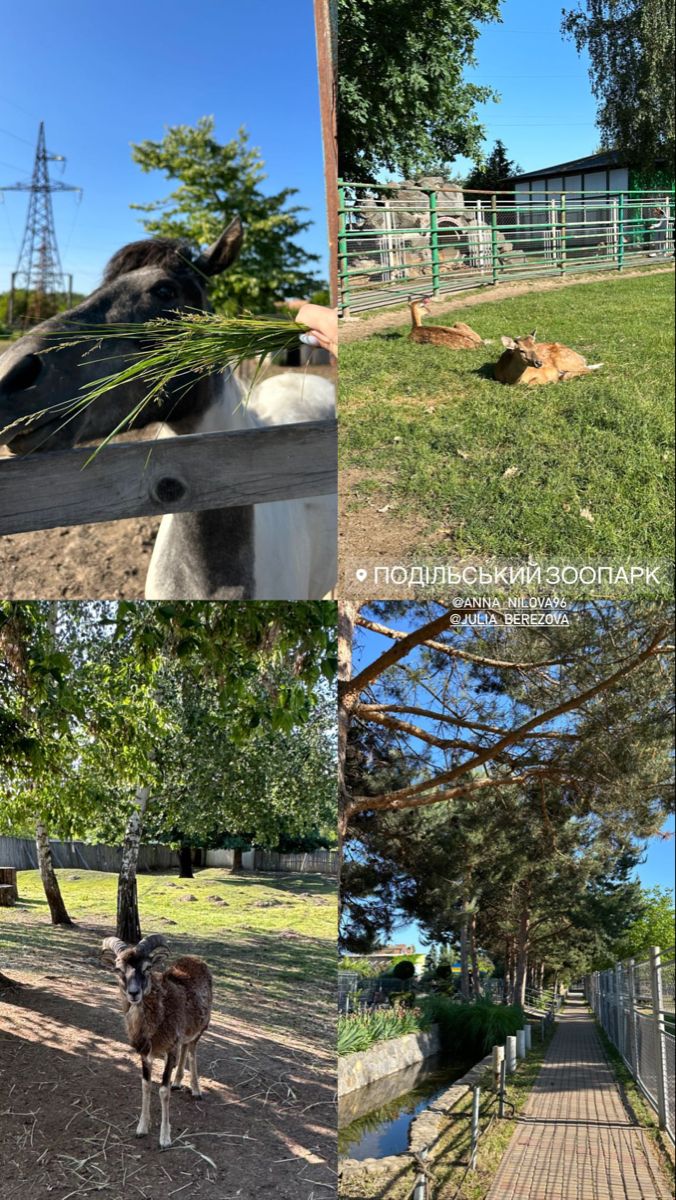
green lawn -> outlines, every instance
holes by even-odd
[[[669,556],[673,540],[673,276],[656,274],[530,294],[461,309],[429,319],[442,325],[462,319],[495,344],[475,351],[456,352],[408,342],[408,328],[393,328],[341,347],[340,364],[341,467],[360,469],[351,507],[362,507],[374,493],[425,529],[418,551],[438,551],[442,536],[446,555],[515,558],[532,554],[547,557],[653,560]],[[590,377],[544,388],[503,387],[490,378],[489,366],[501,353],[500,335],[522,335],[535,327],[540,340],[564,342],[605,367]]]
[[[227,997],[228,1008],[250,1006],[252,985],[260,990],[259,1016],[273,1024],[289,1015],[295,1001],[318,989],[325,991],[335,983],[337,910],[336,881],[316,875],[231,874],[224,869],[205,869],[185,881],[174,875],[146,874],[138,876],[139,907],[143,933],[158,932],[166,935],[173,956],[192,951],[206,958],[214,974],[217,993]],[[14,965],[39,971],[76,947],[78,958],[97,957],[101,935],[115,932],[117,875],[91,871],[59,870],[57,874],[70,917],[80,926],[80,932],[52,926],[38,871],[19,871],[20,905],[3,911],[0,920],[0,968],[11,976]]]

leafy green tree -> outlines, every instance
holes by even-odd
[[[589,54],[592,91],[598,102],[597,122],[600,128],[604,147],[615,147],[628,154],[634,166],[651,167],[659,157],[665,156],[673,179],[674,137],[674,102],[675,9],[671,0],[581,0],[577,8],[564,11],[563,30],[574,39],[578,51],[586,50]]]
[[[244,128],[229,142],[221,143],[215,138],[213,117],[201,117],[195,126],[181,125],[168,128],[162,141],[146,140],[132,146],[132,157],[145,173],[159,171],[178,186],[162,200],[131,206],[144,214],[143,225],[149,234],[184,239],[194,247],[214,242],[233,215],[239,213],[245,228],[245,240],[240,256],[227,273],[212,280],[211,301],[216,311],[227,314],[249,311],[263,314],[286,297],[306,297],[324,286],[316,273],[317,256],[307,252],[297,240],[312,224],[302,216],[306,210],[290,203],[298,190],[291,187],[267,196],[261,187],[266,175],[259,149],[248,146],[248,136]]]
[[[480,151],[483,130],[476,113],[476,104],[496,97],[492,89],[466,81],[464,69],[474,63],[474,48],[482,22],[499,20],[500,0],[338,0],[339,44],[338,97],[339,172],[347,181],[375,181],[382,170],[409,176],[416,173],[444,171],[460,153],[472,157]]]
[[[638,960],[647,958],[652,947],[657,946],[664,950],[672,946],[674,942],[674,924],[675,916],[673,895],[666,888],[654,887],[641,892],[641,913],[613,948],[615,961],[631,958]]]
[[[52,605],[45,602],[4,602],[0,607],[0,724],[10,735],[0,754],[0,780],[6,795],[1,826],[14,833],[32,819],[39,799],[39,815],[50,836],[86,837],[102,831],[125,846],[118,890],[118,935],[131,942],[141,935],[134,875],[143,826],[156,834],[175,828],[179,835],[203,837],[207,829],[237,828],[238,820],[265,836],[287,799],[286,829],[292,834],[330,819],[331,745],[321,718],[331,709],[331,684],[336,671],[335,605],[316,602],[213,605],[201,602],[166,604],[86,604],[58,606],[58,652],[54,646]],[[237,771],[229,809],[222,798]],[[318,690],[324,688],[324,709],[317,702]],[[277,762],[279,776],[272,778],[270,764]],[[258,748],[247,756],[247,741]]]
[[[504,144],[499,138],[495,143],[493,148],[483,163],[477,166],[465,181],[465,186],[470,189],[491,190],[504,190],[508,180],[520,173],[521,167],[514,161],[509,158]]]

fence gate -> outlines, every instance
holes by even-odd
[[[512,192],[488,192],[449,186],[437,190],[410,184],[379,185],[341,182],[339,188],[339,262],[340,302],[343,315],[404,302],[410,296],[440,296],[488,284],[594,270],[621,270],[627,266],[674,258],[674,189],[615,192],[563,191],[523,195]]]

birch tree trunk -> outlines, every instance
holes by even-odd
[[[73,925],[61,894],[59,884],[54,870],[53,859],[47,830],[40,816],[35,816],[35,838],[39,869],[44,890],[50,910],[52,925]],[[47,611],[46,623],[50,634],[52,645],[57,650],[58,602],[50,602]]]
[[[527,976],[530,927],[530,916],[528,896],[524,901],[519,921],[519,926],[517,938],[514,1003],[523,1007],[525,1000]]]
[[[343,841],[347,834],[349,798],[346,785],[346,763],[348,739],[354,706],[358,698],[341,695],[341,685],[350,681],[352,677],[352,652],[355,622],[359,611],[359,605],[352,602],[341,602],[338,607],[338,672],[339,686],[338,729],[338,800],[339,816],[338,823],[340,848],[342,853]]]
[[[72,925],[73,923],[69,916],[60,891],[58,880],[55,874],[51,849],[46,829],[42,821],[37,818],[35,830],[35,837],[38,861],[42,883],[51,914],[51,921],[53,925]]]
[[[477,920],[476,910],[472,915],[470,923],[470,950],[472,969],[473,992],[475,999],[480,999],[483,995],[481,983],[480,971],[476,936]]]
[[[469,1001],[470,997],[469,977],[468,928],[468,915],[464,906],[460,932],[460,959],[461,967],[460,988],[461,994],[464,1000]]]
[[[141,940],[141,932],[138,903],[136,877],[138,857],[144,816],[149,796],[149,787],[138,787],[135,806],[128,820],[122,851],[122,859],[118,883],[117,906],[117,920],[116,935],[129,945],[135,945]]]

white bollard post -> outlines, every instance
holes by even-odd
[[[524,1059],[526,1055],[526,1040],[525,1029],[522,1029],[516,1032],[516,1044],[517,1058]]]
[[[532,1027],[529,1022],[525,1027],[525,1032],[526,1052],[530,1051],[532,1047]]]
[[[505,1056],[507,1073],[512,1074],[515,1072],[517,1063],[517,1040],[515,1036],[507,1036],[506,1041]]]

